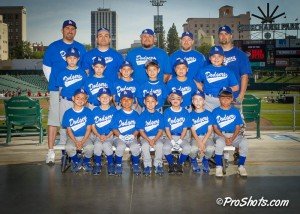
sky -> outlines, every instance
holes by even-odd
[[[91,11],[95,11],[100,7],[109,8],[117,12],[118,20],[118,49],[128,48],[133,41],[138,39],[142,30],[146,28],[153,28],[153,16],[157,14],[157,9],[151,5],[150,0],[50,0],[0,0],[0,6],[25,6],[27,13],[27,40],[31,42],[43,42],[44,45],[48,45],[52,42],[61,38],[61,28],[64,20],[71,19],[75,21],[78,27],[76,40],[82,43],[91,44],[90,37],[91,32],[90,27],[91,23],[90,18]],[[285,12],[287,18],[279,18],[275,20],[280,23],[294,23],[296,18],[300,19],[299,7],[300,9],[300,0],[209,0],[167,0],[160,9],[160,14],[163,15],[163,23],[166,34],[174,22],[180,35],[183,30],[182,25],[186,22],[187,18],[217,18],[219,8],[225,5],[229,5],[233,7],[234,15],[244,14],[248,11],[252,14],[261,15],[257,7],[259,6],[265,12],[267,7],[267,3],[270,3],[270,14],[277,5],[279,5],[275,15]],[[251,16],[251,24],[260,23],[259,19]]]

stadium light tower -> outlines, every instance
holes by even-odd
[[[155,32],[157,36],[157,45],[159,48],[159,36],[161,29],[162,26],[160,26],[161,22],[160,23],[159,12],[159,7],[162,7],[163,5],[166,1],[167,0],[150,0],[150,3],[152,3],[152,6],[156,6],[157,8],[157,18],[158,28],[157,32]]]

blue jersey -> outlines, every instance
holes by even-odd
[[[149,80],[148,79],[148,75],[147,75],[145,67],[145,63],[149,60],[150,60],[154,59],[158,61],[160,69],[160,71],[158,75],[158,80],[162,81],[163,83],[163,78],[164,74],[171,74],[171,71],[168,54],[163,50],[157,47],[153,47],[149,49],[146,49],[142,47],[138,47],[129,51],[127,55],[126,60],[130,62],[133,67],[134,72],[133,73],[133,77],[138,83],[142,84]]]
[[[109,109],[105,110],[103,110],[99,107],[95,107],[92,112],[93,114],[94,123],[98,133],[101,135],[108,135],[112,130],[112,120],[114,113],[115,115],[116,109],[113,107],[109,107]]]
[[[172,73],[173,77],[176,77],[175,69],[174,68],[174,64],[178,58],[184,59],[186,60],[188,64],[188,68],[187,77],[190,79],[194,79],[196,75],[199,71],[201,68],[205,67],[207,63],[206,60],[205,56],[201,53],[195,50],[185,51],[181,50],[177,50],[177,51],[170,55],[170,64],[173,69],[172,68],[173,72]]]
[[[181,104],[182,107],[190,106],[191,105],[192,95],[197,91],[197,87],[194,81],[194,80],[188,78],[184,81],[183,82],[178,80],[177,78],[173,78],[167,83],[167,87],[168,95],[172,90],[176,89],[181,91],[182,93],[182,98],[183,100]]]
[[[120,102],[120,95],[122,91],[128,90],[132,92],[135,98],[136,96],[137,98],[138,84],[135,80],[128,81],[128,82],[122,79],[122,78],[120,79],[119,79],[115,82],[113,87],[112,90],[112,94],[116,95],[115,96],[115,100],[116,102]]]
[[[149,136],[156,136],[159,131],[164,129],[163,115],[157,111],[156,111],[152,113],[150,112],[146,109],[146,110],[142,112],[138,120],[137,126],[138,130],[143,130],[149,138]]]
[[[72,108],[69,109],[64,113],[62,122],[62,126],[65,128],[71,128],[72,131],[75,137],[80,137],[85,135],[87,128],[88,125],[92,125],[93,123],[92,111],[86,107],[83,107],[80,111],[76,111]]]
[[[105,77],[97,78],[99,77],[92,76],[87,78],[85,83],[84,85],[84,89],[87,93],[88,97],[88,102],[96,106],[99,106],[100,104],[97,95],[100,88],[108,88],[111,90],[113,86],[110,80],[109,80]]]
[[[178,111],[174,111],[171,106],[170,108],[166,109],[164,113],[164,122],[165,128],[169,128],[172,135],[180,136],[184,128],[190,128],[191,126],[190,116],[187,110],[183,108],[182,108]]]
[[[234,74],[238,82],[238,85],[241,86],[241,76],[246,75],[251,75],[252,73],[250,63],[248,58],[246,54],[242,51],[236,47],[233,47],[232,49],[228,51],[224,51],[225,58],[224,59],[224,65],[228,67]],[[238,91],[233,93],[235,98],[238,97],[238,96],[240,92]]]
[[[196,78],[196,81],[204,83],[203,84],[203,91],[205,94],[209,94],[214,97],[218,97],[218,95],[220,91],[223,87],[230,87],[237,86],[238,84],[237,80],[233,73],[228,67],[224,66],[218,66],[218,67],[211,64],[202,69],[201,69]]]
[[[138,131],[137,127],[137,123],[139,116],[137,112],[133,110],[129,113],[123,111],[125,110],[121,109],[117,111],[114,116],[113,119],[112,126],[113,124],[113,129],[117,129],[120,133],[122,135],[128,135],[132,134],[136,131]]]
[[[212,125],[213,125],[213,118],[211,112],[207,110],[202,111],[204,112],[199,112],[193,111],[190,113],[191,123],[192,121],[192,126],[196,132],[198,136],[201,135],[205,135],[208,131],[208,127]]]
[[[82,88],[86,79],[86,73],[82,69],[78,68],[75,70],[70,70],[67,68],[63,69],[58,75],[57,80],[57,86],[62,88],[61,91],[61,96],[64,97],[71,99],[75,91]]]
[[[217,107],[217,108],[213,110],[212,114],[213,114],[214,121],[213,124],[218,126],[218,128],[221,132],[234,133],[237,125],[240,126],[243,124],[242,117],[241,119],[241,114],[237,108],[233,107],[227,110],[222,109],[221,107]]]
[[[103,74],[106,78],[107,78],[112,82],[118,79],[118,75],[119,69],[122,63],[123,63],[123,59],[122,55],[115,50],[111,48],[105,51],[101,51],[97,48],[91,49],[93,50],[88,51],[84,57],[82,66],[84,70],[89,70],[89,74],[90,76],[94,75],[94,71],[92,67],[93,63],[93,60],[97,57],[101,57],[105,59],[106,64],[106,68]]]
[[[56,85],[58,73],[63,70],[67,67],[66,58],[65,56],[66,52],[69,48],[73,47],[77,48],[80,54],[80,60],[78,61],[78,65],[80,68],[82,60],[81,62],[81,60],[83,56],[86,52],[85,47],[77,41],[73,41],[73,43],[69,44],[65,43],[62,39],[54,42],[50,44],[46,50],[45,55],[44,53],[43,64],[45,66],[50,67],[51,70],[50,77],[48,85],[48,90],[51,91],[58,91],[59,89]]]
[[[145,106],[144,103],[144,98],[147,93],[152,93],[156,94],[158,105],[157,103],[156,109],[160,109],[164,104],[167,96],[166,85],[162,82],[158,80],[159,81],[150,81],[150,80],[143,84],[138,91],[137,95],[140,106]]]

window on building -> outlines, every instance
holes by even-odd
[[[17,13],[15,16],[15,19],[18,19],[19,17],[19,15]]]
[[[200,24],[201,29],[203,26],[203,24]]]
[[[197,27],[197,24],[195,24],[195,27]]]
[[[16,27],[15,32],[19,32],[19,29],[17,28]]]

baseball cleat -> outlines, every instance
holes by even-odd
[[[141,174],[141,170],[139,164],[134,164],[132,165],[133,173],[136,175],[140,175]]]
[[[179,174],[183,174],[183,166],[180,164],[176,164],[175,167],[176,173]]]
[[[215,176],[217,177],[221,177],[219,178],[223,177],[223,175],[222,166],[218,166],[216,167],[216,171]]]
[[[53,150],[49,150],[46,156],[46,164],[51,165],[53,165],[55,162],[55,152]]]
[[[158,165],[155,169],[155,173],[158,175],[162,176],[164,174],[164,170],[162,166]]]
[[[108,176],[109,175],[115,175],[115,167],[113,163],[111,165],[110,163],[107,167]]]
[[[143,174],[146,176],[150,176],[151,172],[151,168],[148,166],[144,168]]]
[[[99,175],[101,171],[101,164],[97,163],[94,165],[93,172],[92,170],[93,175]]]
[[[170,174],[174,174],[175,172],[175,166],[173,165],[169,165],[169,168],[168,173]]]
[[[201,170],[197,162],[198,161],[194,161],[192,162],[191,163],[192,169],[194,173],[198,174],[202,171]]]
[[[83,163],[83,168],[85,172],[90,173],[93,171],[93,168],[90,162],[86,162],[88,163]]]
[[[80,162],[73,162],[72,160],[71,165],[71,172],[75,173],[79,172],[79,171],[81,167],[81,166]]]
[[[202,166],[203,168],[202,169],[204,173],[209,173],[210,171],[209,165],[209,161],[207,160],[203,160],[202,162]]]
[[[122,174],[122,169],[123,171],[122,166],[122,164],[116,164],[115,169],[115,173],[116,175],[121,176]]]
[[[239,165],[237,172],[240,176],[245,177],[247,177],[247,173],[245,168],[242,164],[240,167]]]

